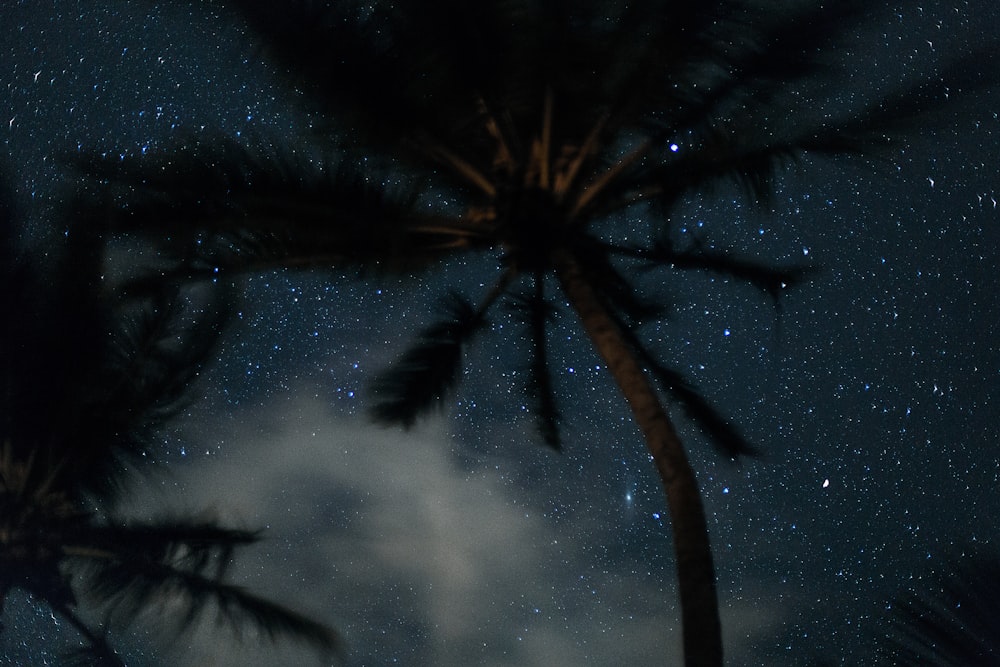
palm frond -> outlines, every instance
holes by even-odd
[[[143,610],[154,608],[159,604],[179,605],[181,609],[179,631],[186,630],[210,608],[214,608],[221,619],[238,632],[249,626],[272,640],[286,637],[308,643],[326,654],[341,650],[341,641],[333,630],[299,613],[255,595],[224,581],[225,572],[236,548],[255,542],[260,536],[256,532],[224,528],[211,521],[167,520],[158,523],[99,527],[87,532],[88,542],[66,548],[66,555],[79,564],[87,593],[100,603],[108,605],[118,619],[127,621]]]
[[[947,570],[930,579],[931,588],[918,593],[910,593],[894,603],[890,628],[885,641],[887,664],[909,667],[923,666],[944,667],[996,664],[1000,659],[1000,560],[995,553],[973,552],[962,557],[949,559]]]
[[[133,462],[148,448],[167,421],[187,405],[193,383],[209,359],[223,327],[226,311],[219,303],[206,302],[199,317],[182,308],[179,294],[165,292],[155,299],[127,304],[115,303],[111,295],[101,289],[99,266],[93,263],[88,243],[67,245],[68,260],[56,260],[55,282],[50,284],[40,274],[42,267],[23,262],[14,267],[4,289],[5,305],[12,309],[3,326],[0,372],[5,389],[2,397],[4,442],[9,442],[18,461],[34,460],[31,470],[37,476],[32,485],[50,484],[78,501],[81,492],[110,500],[125,488],[124,463]],[[73,258],[83,251],[83,259]]]
[[[659,362],[639,339],[636,333],[618,317],[618,324],[624,336],[652,375],[659,382],[661,390],[672,396],[677,400],[687,417],[703,431],[712,445],[722,454],[733,460],[743,456],[756,456],[760,451],[744,437],[737,428],[705,399],[681,374]]]
[[[155,608],[157,602],[169,602],[186,610],[182,612],[180,630],[188,629],[210,608],[215,608],[221,620],[238,633],[249,627],[273,641],[288,638],[304,642],[320,650],[324,655],[342,650],[341,641],[335,632],[328,627],[284,606],[252,594],[242,588],[188,569],[142,561],[116,561],[100,569],[94,576],[105,591],[110,591],[112,585],[126,584],[124,588],[107,597],[118,618],[126,618],[125,609]]]
[[[256,540],[256,533],[224,528],[214,523],[179,520],[129,526],[100,523],[115,515],[115,493],[124,487],[123,459],[136,459],[155,434],[187,404],[189,388],[210,357],[225,319],[224,295],[197,304],[201,309],[182,307],[183,297],[176,288],[160,289],[147,299],[122,303],[103,286],[101,244],[97,228],[82,225],[70,229],[69,240],[49,257],[22,258],[14,250],[12,230],[0,230],[0,304],[4,312],[0,326],[0,428],[0,510],[5,528],[0,551],[0,592],[18,588],[37,597],[74,626],[87,644],[66,654],[66,664],[123,666],[104,633],[93,630],[74,613],[80,601],[73,584],[90,583],[90,593],[128,616],[174,599],[186,608],[185,626],[212,604],[233,627],[252,626],[272,638],[288,635],[308,642],[327,653],[340,646],[332,630],[296,613],[222,581],[236,548]]]
[[[286,69],[294,89],[304,91],[313,111],[328,119],[337,118],[337,130],[345,133],[349,142],[360,138],[368,149],[377,148],[404,157],[413,150],[414,127],[435,142],[451,143],[460,136],[466,142],[486,141],[487,137],[470,129],[478,113],[470,91],[477,90],[489,100],[510,63],[505,56],[514,50],[509,27],[521,14],[518,2],[486,0],[473,7],[455,0],[431,0],[417,5],[357,2],[323,3],[298,0],[277,5],[259,0],[234,0],[226,4],[236,8],[259,38],[263,54]]]
[[[750,443],[737,428],[704,398],[680,373],[660,364],[650,365],[651,371],[666,391],[677,399],[687,417],[704,431],[709,440],[721,453],[729,458],[736,459],[742,456],[759,456],[759,449]]]
[[[594,213],[607,213],[643,200],[655,201],[665,214],[692,192],[710,193],[720,185],[734,182],[751,202],[769,204],[776,177],[786,169],[799,164],[803,155],[880,157],[901,140],[955,113],[954,100],[992,84],[981,63],[995,60],[995,54],[977,52],[950,62],[938,76],[913,82],[874,100],[864,107],[829,118],[818,116],[815,109],[800,108],[783,114],[798,117],[798,123],[775,126],[767,122],[775,102],[766,96],[749,102],[726,100],[738,106],[734,112],[718,113],[696,106],[694,115],[683,124],[655,129],[651,133],[677,142],[677,149],[660,151],[619,178],[604,200],[595,203]]]
[[[996,88],[998,83],[994,74],[999,59],[996,48],[973,50],[949,61],[935,75],[904,82],[896,89],[845,115],[839,116],[820,126],[810,135],[802,135],[798,142],[806,152],[828,155],[862,155],[876,157],[883,153],[882,148],[898,147],[905,139],[921,136],[931,129],[937,129],[952,123],[956,117],[970,112],[977,107],[968,103],[971,96]]]
[[[805,266],[775,267],[749,261],[730,255],[708,252],[698,247],[694,250],[678,251],[669,241],[659,240],[647,249],[607,245],[610,252],[638,259],[655,265],[666,266],[683,270],[697,270],[731,277],[749,284],[767,294],[773,299],[777,299],[783,290],[801,284],[815,269]]]
[[[548,358],[547,341],[547,325],[552,322],[555,312],[553,306],[546,299],[544,291],[544,276],[536,274],[534,278],[535,289],[531,294],[518,298],[512,305],[528,323],[532,345],[528,378],[525,389],[542,438],[545,444],[558,451],[562,445],[560,430],[561,417],[556,399]]]
[[[16,252],[4,263],[1,288],[4,323],[0,327],[0,380],[2,387],[3,431],[0,435],[14,450],[14,458],[22,462],[36,457],[35,471],[44,479],[72,449],[63,438],[64,433],[78,425],[82,411],[81,398],[90,395],[93,378],[101,373],[109,324],[112,316],[109,300],[100,285],[100,255],[96,247],[96,235],[80,232],[64,250],[45,258]]]
[[[681,3],[662,0],[645,0],[640,2],[620,3],[617,15],[609,22],[608,41],[603,45],[607,52],[616,54],[616,58],[606,59],[598,79],[605,87],[606,103],[612,117],[610,127],[649,130],[651,124],[659,129],[676,124],[670,114],[683,102],[701,92],[710,79],[733,69],[731,52],[745,40],[748,26],[743,17],[734,16],[731,0],[710,0],[698,3]]]
[[[267,636],[269,640],[276,641],[287,637],[304,642],[320,650],[324,656],[342,655],[344,648],[343,640],[338,634],[327,626],[314,621],[310,618],[289,608],[248,592],[240,587],[210,583],[210,589],[222,618],[227,624],[238,631],[244,628],[249,627]],[[192,588],[192,581],[190,577],[185,580],[186,587]]]
[[[142,237],[171,254],[167,267],[156,267],[144,284],[161,284],[166,280],[215,279],[225,273],[261,272],[278,267],[362,267],[407,272],[424,267],[457,249],[472,246],[477,230],[452,217],[425,213],[418,205],[420,185],[409,185],[390,170],[367,166],[362,161],[342,157],[327,164],[247,149],[226,138],[213,143],[205,142],[163,156],[117,159],[74,155],[66,158],[80,173],[104,181],[111,196],[74,201],[74,212],[111,233]],[[116,201],[114,189],[123,187],[129,194],[124,202]]]
[[[105,631],[97,632],[80,619],[77,615],[69,606],[48,601],[52,608],[72,625],[86,641],[85,645],[63,652],[58,658],[58,666],[63,667],[126,667],[124,662],[114,650],[108,641]]]
[[[838,41],[851,34],[861,20],[871,16],[872,3],[861,0],[847,0],[833,4],[803,3],[788,2],[780,10],[771,5],[745,5],[746,14],[739,20],[730,15],[720,24],[701,33],[699,50],[694,53],[700,72],[678,72],[688,84],[680,94],[674,92],[670,104],[664,104],[666,89],[659,93],[655,90],[645,97],[650,106],[646,118],[647,128],[664,140],[676,140],[686,135],[703,135],[713,122],[736,115],[756,117],[767,114],[767,110],[785,105],[775,101],[778,95],[787,96],[805,85],[814,86],[833,68],[827,60]]]
[[[376,378],[372,387],[376,402],[372,409],[372,415],[375,421],[386,424],[399,424],[410,428],[419,416],[436,406],[440,406],[457,385],[461,372],[462,349],[485,324],[484,312],[456,293],[451,293],[441,301],[442,319],[424,330],[400,360]]]
[[[752,202],[769,203],[775,176],[784,169],[796,163],[808,142],[814,147],[819,147],[818,139],[811,137],[797,141],[790,139],[773,141],[757,142],[740,130],[717,125],[707,130],[697,145],[679,151],[675,157],[637,169],[635,175],[620,180],[618,197],[612,197],[609,206],[630,205],[638,197],[652,199],[665,211],[670,211],[676,203],[692,191],[709,192],[726,182],[734,182]]]
[[[129,559],[171,563],[202,573],[213,570],[216,577],[223,576],[236,548],[257,542],[260,538],[260,532],[222,527],[217,522],[206,519],[195,520],[185,517],[164,519],[148,523],[110,524],[89,527],[84,534],[85,540],[73,550],[68,548],[67,554],[71,556],[78,554],[85,559],[88,554],[99,556],[113,553]]]
[[[621,270],[611,260],[612,246],[603,242],[593,241],[579,246],[578,253],[582,264],[586,267],[590,281],[603,298],[619,312],[625,315],[630,323],[637,324],[662,318],[666,310],[666,306],[656,299],[647,295],[640,294],[633,281],[626,277]]]
[[[117,326],[103,352],[104,365],[91,379],[85,395],[79,397],[81,408],[78,421],[74,425],[74,448],[69,454],[72,460],[71,472],[87,492],[110,498],[123,489],[123,478],[117,472],[122,464],[135,461],[142,455],[148,455],[163,427],[190,405],[196,381],[211,361],[230,315],[225,294],[213,292],[205,303],[190,306],[176,288],[167,288],[152,298],[123,305],[119,310]]]

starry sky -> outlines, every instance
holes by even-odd
[[[501,665],[662,664],[681,655],[674,575],[663,493],[627,410],[567,311],[557,321],[553,358],[565,419],[564,452],[545,450],[522,403],[519,340],[502,316],[468,353],[465,383],[444,412],[407,433],[370,425],[365,417],[367,384],[427,321],[441,287],[478,288],[482,267],[469,260],[416,280],[366,281],[319,273],[271,273],[250,279],[234,325],[189,414],[164,436],[158,472],[136,487],[130,510],[141,517],[172,508],[212,512],[237,525],[266,527],[265,540],[240,557],[234,578],[335,626],[347,637],[350,665]],[[717,566],[728,665],[869,663],[895,595],[922,587],[957,551],[994,545],[1000,451],[994,429],[1000,383],[998,260],[1000,256],[1000,94],[995,90],[966,95],[942,82],[937,93],[956,97],[955,110],[918,131],[884,160],[830,161],[810,158],[780,179],[772,207],[757,212],[726,192],[687,205],[684,232],[758,260],[815,267],[808,283],[785,292],[777,305],[751,288],[710,276],[682,275],[668,283],[672,317],[645,333],[760,445],[762,457],[733,463],[720,458],[689,423],[681,427],[703,490]],[[200,3],[75,0],[6,0],[0,8],[0,155],[26,225],[25,241],[41,252],[61,238],[57,204],[72,185],[58,158],[74,151],[137,156],[180,138],[211,134],[278,142],[306,133],[310,122],[237,21]],[[881,14],[843,50],[844,82],[829,97],[847,106],[910,76],[930,75],[955,56],[998,41],[987,33],[1000,17],[994,0],[949,0]],[[300,665],[296,648],[222,640],[209,625],[174,643],[158,638],[155,619],[142,619],[116,643],[136,665]],[[0,665],[46,664],[72,638],[42,606],[12,598],[0,642]]]

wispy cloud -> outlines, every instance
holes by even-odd
[[[318,399],[304,394],[265,412],[240,415],[241,426],[225,435],[226,453],[194,462],[164,494],[144,498],[142,512],[165,505],[187,509],[211,507],[229,523],[266,527],[266,540],[243,558],[234,573],[244,584],[336,625],[347,637],[351,664],[511,665],[660,664],[680,659],[679,636],[672,573],[659,571],[645,559],[605,555],[623,551],[614,541],[619,532],[605,512],[579,512],[559,521],[508,481],[510,460],[460,461],[446,420],[433,420],[411,433],[372,427],[359,418],[337,415]],[[290,664],[291,656],[252,641],[236,647],[205,630],[177,650],[170,664],[217,665]],[[756,628],[744,622],[760,613],[733,609],[725,614],[741,628],[729,638],[736,644],[747,642]]]

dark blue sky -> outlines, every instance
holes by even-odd
[[[502,318],[469,354],[467,381],[447,413],[408,434],[369,426],[364,418],[366,378],[393,359],[428,318],[439,285],[478,286],[477,265],[467,261],[410,283],[362,282],[324,275],[274,274],[251,279],[241,318],[189,419],[164,440],[165,476],[139,486],[134,511],[210,508],[239,524],[267,526],[267,541],[243,558],[236,573],[245,583],[332,622],[348,636],[352,664],[520,665],[659,664],[663,655],[679,655],[676,596],[662,494],[634,425],[568,311],[560,317],[560,343],[553,349],[566,419],[565,452],[557,455],[541,447],[521,402],[517,336]],[[700,276],[683,276],[662,285],[674,314],[649,335],[762,447],[761,460],[722,462],[689,425],[682,430],[702,485],[718,567],[728,664],[865,664],[894,594],[915,589],[968,544],[994,545],[1000,453],[994,430],[999,375],[997,269],[1000,252],[1000,95],[979,93],[880,161],[831,162],[810,158],[782,179],[771,211],[753,212],[725,192],[686,207],[686,230],[719,247],[780,264],[806,262],[818,269],[809,282],[785,293],[778,308],[750,288]],[[53,205],[68,186],[57,164],[60,154],[78,150],[134,155],[179,138],[220,133],[266,142],[287,142],[307,125],[243,31],[198,4],[33,0],[3,3],[0,18],[0,142],[35,244],[53,243]],[[843,109],[906,77],[930,74],[951,56],[984,42],[1000,15],[990,0],[975,0],[883,15],[842,54],[846,77],[829,96]],[[248,641],[244,653],[206,633],[168,648],[141,626],[120,643],[143,664],[275,665],[294,659]],[[0,665],[40,664],[61,646],[48,613],[24,601],[9,603],[0,644]],[[935,93],[961,99],[960,90],[942,85]]]

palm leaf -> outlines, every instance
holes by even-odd
[[[949,570],[929,580],[932,586],[922,593],[911,593],[894,603],[890,630],[886,638],[887,662],[897,666],[957,667],[969,665],[1000,665],[1000,561],[995,554],[974,553],[962,558],[950,559]]]
[[[776,103],[776,95],[800,89],[805,82],[814,87],[831,68],[820,57],[831,52],[836,41],[850,34],[860,20],[870,15],[871,3],[860,0],[846,0],[835,4],[787,4],[778,12],[771,6],[753,8],[747,5],[748,15],[736,20],[731,15],[719,25],[712,11],[699,10],[715,25],[704,26],[696,50],[682,57],[700,63],[699,74],[674,70],[689,85],[679,94],[674,92],[668,104],[663,92],[652,91],[646,98],[649,108],[646,119],[664,140],[675,140],[688,134],[703,135],[713,121],[736,115],[760,117],[759,111],[785,106],[784,102]],[[720,43],[728,43],[730,48],[720,48]],[[645,72],[656,68],[646,67]]]
[[[363,166],[361,160],[344,159],[319,167],[298,159],[257,153],[223,138],[216,145],[200,144],[158,160],[155,156],[122,160],[103,159],[92,155],[66,158],[80,172],[131,192],[126,203],[118,203],[114,197],[73,202],[76,213],[116,234],[136,234],[171,252],[172,262],[139,284],[162,284],[165,279],[213,279],[226,272],[261,272],[281,266],[302,268],[340,266],[408,272],[438,260],[457,248],[470,246],[476,236],[474,227],[448,217],[418,212],[419,188],[404,184],[392,171]]]
[[[66,472],[74,475],[81,489],[111,499],[124,488],[124,478],[120,474],[123,464],[136,462],[141,456],[149,454],[164,426],[190,405],[196,380],[210,362],[229,317],[225,294],[213,293],[212,299],[195,307],[186,304],[177,289],[166,289],[153,298],[122,305],[117,314],[118,326],[102,350],[103,367],[93,373],[85,392],[77,399],[80,405],[78,419],[71,425],[75,447],[66,453],[71,459]]]
[[[547,325],[552,322],[555,313],[551,304],[547,302],[544,292],[544,276],[536,274],[534,278],[535,289],[531,295],[519,298],[514,303],[515,310],[523,316],[529,327],[531,343],[530,368],[525,389],[542,438],[546,445],[560,451],[562,444],[560,430],[561,417],[554,392],[552,374],[549,366],[547,348]]]
[[[152,607],[158,602],[170,601],[185,607],[180,630],[188,629],[210,606],[216,608],[220,619],[236,631],[249,627],[261,633],[273,641],[286,636],[309,644],[326,654],[341,651],[341,640],[330,628],[284,606],[252,594],[242,588],[190,570],[157,563],[141,561],[118,561],[103,567],[93,575],[103,591],[108,592],[111,586],[125,584],[125,587],[106,597],[119,617],[125,617],[126,611]]]
[[[703,430],[711,443],[723,454],[729,458],[736,459],[742,456],[759,456],[759,449],[750,443],[735,426],[716,409],[678,372],[659,364],[650,365],[650,370],[659,381],[664,390],[671,394],[679,401],[686,416]]]
[[[69,229],[69,241],[50,257],[20,255],[13,229],[0,229],[0,305],[4,313],[0,327],[0,510],[5,528],[0,547],[0,596],[17,587],[33,595],[71,623],[87,644],[65,655],[66,664],[122,666],[104,632],[95,632],[74,613],[80,601],[72,585],[90,583],[92,595],[126,612],[128,617],[173,595],[188,606],[185,626],[210,603],[236,628],[249,624],[273,638],[285,634],[303,639],[327,652],[339,646],[336,635],[322,625],[221,581],[237,547],[257,540],[255,533],[223,528],[214,523],[179,520],[132,526],[102,524],[115,515],[115,492],[125,487],[123,461],[137,461],[156,433],[187,404],[189,388],[211,354],[227,313],[218,303],[206,301],[197,315],[181,305],[184,300],[176,289],[160,289],[148,299],[123,303],[114,300],[102,282],[102,249],[97,228],[84,225]]]
[[[656,299],[640,293],[633,282],[610,259],[614,246],[606,243],[594,241],[579,247],[577,251],[587,268],[589,278],[594,286],[606,301],[627,317],[629,322],[640,323],[661,319],[667,308]]]
[[[747,283],[766,293],[774,299],[778,298],[783,290],[802,283],[814,271],[810,267],[798,266],[779,268],[745,260],[729,255],[707,252],[699,248],[694,251],[677,251],[669,241],[657,241],[648,249],[622,247],[609,244],[607,246],[610,252],[643,260],[657,266],[664,266],[684,270],[698,270],[728,276]]]
[[[715,125],[705,130],[698,144],[678,153],[676,157],[637,171],[633,178],[621,179],[619,205],[626,205],[634,201],[635,192],[643,191],[655,193],[652,197],[663,211],[669,211],[686,195],[693,191],[710,192],[723,182],[735,182],[752,202],[769,203],[774,180],[777,174],[795,163],[808,145],[817,149],[821,146],[819,137],[807,137],[798,141],[788,140],[757,142],[741,129]]]
[[[89,552],[126,554],[131,559],[174,563],[197,572],[203,572],[214,568],[216,578],[223,576],[236,548],[257,542],[260,538],[259,531],[226,528],[211,520],[193,520],[189,518],[162,519],[153,523],[113,524],[87,527],[82,554]]]
[[[299,0],[278,5],[260,0],[236,0],[225,4],[237,8],[260,39],[262,51],[287,71],[290,85],[305,93],[313,111],[328,119],[337,118],[336,131],[344,132],[349,142],[359,141],[369,150],[375,148],[402,158],[419,153],[414,144],[416,128],[433,143],[481,142],[489,138],[470,128],[478,114],[473,89],[487,98],[501,85],[496,81],[508,71],[511,33],[507,27],[521,14],[516,2],[487,0],[472,7],[454,0],[429,0],[418,7],[404,4],[347,2],[321,3]]]
[[[713,446],[722,454],[735,460],[741,456],[756,456],[759,452],[758,448],[751,444],[732,423],[710,404],[681,374],[659,362],[640,341],[634,331],[626,326],[619,315],[618,324],[623,334],[649,371],[660,384],[661,390],[673,396],[680,404],[686,416],[704,432]]]
[[[81,635],[86,641],[86,645],[63,652],[59,657],[57,664],[61,667],[126,667],[124,662],[114,650],[108,641],[105,632],[98,633],[81,620],[68,606],[61,604],[52,604],[53,609],[66,619]]]
[[[73,451],[64,435],[77,427],[85,411],[80,399],[92,394],[93,379],[101,374],[109,325],[113,315],[100,285],[100,255],[96,248],[96,235],[80,232],[63,252],[48,258],[4,251],[9,259],[2,267],[6,272],[0,290],[4,310],[0,350],[0,380],[3,384],[2,406],[3,416],[1,439],[10,443],[15,460],[23,462],[34,458],[38,463],[30,468],[40,476],[33,483],[40,483]]]
[[[254,595],[222,580],[235,548],[255,542],[259,537],[256,532],[223,528],[209,521],[195,522],[172,520],[152,524],[98,527],[88,532],[86,543],[66,548],[67,555],[80,564],[87,592],[101,603],[109,605],[118,619],[132,619],[141,611],[166,602],[182,605],[179,630],[186,630],[210,607],[216,609],[221,619],[238,631],[249,626],[273,640],[285,636],[305,642],[326,653],[340,651],[341,640],[331,629],[283,606]]]
[[[736,183],[752,202],[767,204],[770,200],[775,177],[785,169],[798,163],[804,154],[832,156],[861,155],[876,157],[904,137],[942,120],[943,114],[955,112],[945,91],[952,90],[951,97],[966,96],[992,83],[981,64],[996,57],[991,53],[975,52],[949,63],[937,78],[913,82],[858,109],[831,119],[817,117],[814,110],[797,109],[794,114],[805,119],[793,126],[778,128],[763,123],[770,100],[761,100],[761,108],[751,104],[735,113],[704,113],[697,127],[690,124],[677,126],[663,136],[670,138],[683,137],[685,145],[675,153],[660,151],[661,158],[638,166],[618,183],[600,210],[605,212],[629,205],[639,199],[652,199],[667,213],[690,192],[710,192],[724,182]]]
[[[485,324],[484,314],[458,294],[452,293],[441,302],[442,319],[424,330],[403,356],[375,380],[372,387],[376,402],[372,409],[372,416],[378,422],[411,427],[419,416],[436,406],[440,406],[457,385],[460,375],[463,348]]]

